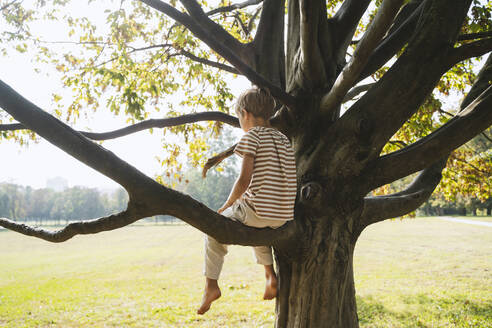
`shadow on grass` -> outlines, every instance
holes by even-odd
[[[448,297],[435,298],[422,294],[414,295],[401,295],[399,303],[403,303],[405,309],[401,311],[391,310],[372,296],[362,297],[357,297],[357,302],[358,314],[361,327],[369,327],[373,328],[380,327],[420,327],[424,328],[439,327],[492,327],[492,300],[486,300],[482,302],[469,301],[465,296],[455,295]]]

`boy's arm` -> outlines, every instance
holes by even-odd
[[[235,202],[247,189],[250,183],[252,176],[254,165],[254,156],[248,154],[244,154],[240,174],[238,178],[235,182],[233,187],[227,200],[221,208],[216,212],[221,213]]]

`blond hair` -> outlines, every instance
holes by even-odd
[[[270,94],[263,90],[256,87],[254,87],[244,91],[238,98],[235,109],[236,113],[239,115],[241,110],[243,109],[252,114],[256,117],[260,117],[267,120],[274,114],[275,106],[275,102],[273,98]]]

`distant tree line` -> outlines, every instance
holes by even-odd
[[[0,217],[5,217],[17,221],[33,221],[39,224],[53,224],[57,225],[72,221],[84,219],[90,219],[108,215],[123,210],[126,206],[129,197],[124,189],[118,189],[112,192],[102,192],[97,189],[77,186],[58,192],[49,188],[35,189],[31,187],[7,183],[0,183]],[[206,178],[202,178],[201,173],[196,170],[189,170],[182,181],[177,187],[183,192],[189,194],[199,200],[212,209],[217,209],[225,202],[234,182],[237,173],[231,165],[217,171],[213,169],[209,171]],[[157,216],[157,217],[145,219],[151,222],[176,221],[177,219],[167,216]]]
[[[447,200],[441,193],[434,193],[428,201],[421,206],[417,211],[417,215],[430,216],[455,215],[465,216],[470,215],[474,216],[483,215],[492,216],[492,196],[483,201],[477,198],[459,194],[454,197],[454,200]]]
[[[126,207],[128,196],[125,190],[118,189],[110,193],[104,193],[94,188],[78,187],[73,187],[58,192],[48,188],[39,189],[7,183],[4,183],[0,185],[0,217],[5,217],[14,220],[31,221],[56,223],[67,222],[74,220],[89,219],[108,215],[115,212],[120,211]]]

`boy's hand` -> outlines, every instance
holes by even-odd
[[[217,213],[221,214],[224,210],[231,206],[230,204],[226,203],[221,207],[221,208],[217,210]]]

